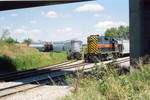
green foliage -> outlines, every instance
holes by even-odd
[[[87,44],[83,44],[83,47],[87,47]]]
[[[12,44],[7,43],[4,41],[0,40],[0,49],[1,47],[0,52],[0,70],[14,71],[16,70],[18,71],[31,69],[40,67],[47,66],[53,64],[59,63],[61,62],[68,61],[67,57],[67,53],[65,52],[58,53],[52,52],[40,52],[37,50],[32,48],[22,47],[18,47]]]
[[[3,29],[3,33],[1,37],[1,40],[5,40],[7,38],[10,33],[8,29]]]
[[[118,67],[113,64],[109,64],[111,65],[105,65],[99,66],[95,65],[93,69],[89,74],[83,75],[82,79],[78,82],[78,90],[75,92],[73,92],[74,94],[70,96],[65,96],[67,97],[61,99],[68,100],[149,100],[150,96],[149,93],[150,95],[150,64],[140,66],[140,70],[134,72],[129,74],[121,74],[117,73],[121,71],[118,71],[123,69],[121,68],[116,68]],[[75,89],[76,84],[75,80],[78,80],[76,79],[70,81],[72,87],[73,85]]]
[[[29,39],[25,39],[24,38],[23,43],[32,43],[34,41],[32,39],[28,38]]]
[[[4,40],[4,41],[8,43],[18,43],[18,41],[13,39],[13,38],[10,37]]]
[[[129,39],[130,38],[129,35],[130,37],[129,31],[129,27],[128,26],[124,27],[126,26],[121,26],[117,28],[113,27],[109,29],[106,30],[105,35],[107,37],[117,38],[122,39]]]

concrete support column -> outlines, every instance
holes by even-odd
[[[146,55],[150,55],[150,0],[129,0],[130,6],[129,5],[130,9],[130,12],[129,10],[130,14],[130,64],[133,65],[135,64],[134,59],[139,59],[139,57],[144,57]]]
[[[143,38],[142,40],[143,36],[142,37],[143,29],[143,23],[142,19],[143,15],[142,9],[143,11],[143,5],[142,1],[144,0],[129,0],[130,14],[129,12],[130,18],[130,23],[129,21],[130,25],[130,62],[132,66],[134,63],[133,59],[137,59],[142,56],[144,55],[142,53],[143,51],[142,47],[143,48],[142,42]]]

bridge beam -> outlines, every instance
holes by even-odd
[[[17,9],[23,8],[36,7],[40,6],[53,5],[59,4],[70,3],[77,2],[92,1],[90,0],[25,0],[21,1],[21,0],[16,1],[12,0],[2,0],[4,1],[0,1],[0,11],[6,10]]]

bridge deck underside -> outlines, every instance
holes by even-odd
[[[11,1],[0,1],[0,11],[5,10],[18,9],[23,8],[34,7],[41,6],[52,5],[61,4],[68,3],[79,2],[88,1],[92,1],[90,0],[42,0],[44,1],[40,0],[31,0],[17,1],[13,1],[9,0]]]

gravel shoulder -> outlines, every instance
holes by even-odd
[[[66,96],[64,95],[69,95],[71,94],[70,90],[68,86],[41,86],[43,87],[39,87],[28,91],[24,91],[24,92],[13,95],[6,98],[2,98],[1,100],[58,100],[60,98]]]

